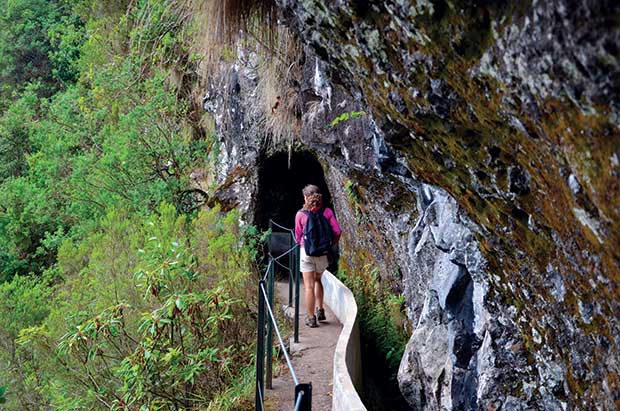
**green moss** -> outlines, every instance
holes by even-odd
[[[355,183],[354,183],[350,180],[348,180],[345,184],[345,191],[350,204],[352,204],[356,205],[360,203],[360,200]]]
[[[404,295],[395,295],[380,282],[380,277],[377,269],[367,265],[364,270],[358,270],[354,271],[342,270],[338,273],[338,277],[351,289],[358,305],[358,313],[360,321],[360,331],[364,340],[369,341],[378,350],[375,354],[386,361],[395,381],[401,358],[409,337],[405,331],[406,317],[404,311]]]
[[[227,63],[234,63],[237,57],[236,53],[231,46],[222,46],[220,55],[221,59]]]
[[[529,321],[518,330],[527,345],[533,351],[541,348],[531,340],[531,324],[537,324],[540,333],[553,349],[570,357],[570,350],[555,344],[555,332],[542,327],[544,317],[563,320],[568,316],[579,318],[578,300],[585,302],[599,301],[603,315],[595,314],[591,324],[579,323],[580,330],[593,338],[609,335],[611,326],[603,319],[614,315],[610,302],[618,300],[620,279],[619,255],[614,244],[620,244],[620,182],[617,177],[620,169],[609,161],[617,150],[620,133],[610,122],[605,107],[594,107],[595,114],[584,113],[570,102],[555,98],[539,102],[540,116],[527,116],[527,109],[512,92],[510,105],[506,98],[510,91],[495,78],[479,75],[472,78],[471,69],[493,42],[490,22],[498,22],[498,33],[507,25],[516,24],[531,10],[531,1],[516,3],[503,2],[483,5],[470,11],[457,3],[435,2],[436,13],[416,15],[413,35],[407,45],[395,32],[390,19],[378,20],[371,15],[363,18],[390,39],[383,48],[370,50],[371,55],[380,56],[380,63],[362,53],[365,45],[349,44],[361,53],[340,55],[347,67],[369,72],[378,64],[391,70],[377,76],[359,76],[365,97],[376,118],[387,119],[389,145],[404,156],[408,165],[418,179],[444,188],[453,195],[466,214],[481,226],[483,234],[477,235],[489,271],[501,279],[492,283],[488,292],[491,310],[493,303],[513,305]],[[363,212],[380,191],[366,175],[352,175],[354,182],[346,186],[347,199],[352,208]],[[566,295],[563,303],[554,304],[545,281],[546,266],[551,263],[559,269],[565,279]],[[517,166],[530,176],[529,193],[518,195],[509,193],[509,169]],[[602,245],[591,230],[580,223],[573,213],[574,208],[581,208],[601,222]],[[433,65],[405,67],[402,50],[420,56]],[[411,210],[412,198],[390,200],[389,211],[396,213]],[[572,194],[566,180],[568,172],[575,174],[583,184],[583,193]],[[431,79],[442,80],[441,106],[432,103]],[[371,261],[365,253],[353,252],[350,259],[356,271]],[[357,231],[368,231],[360,236],[366,238],[378,231],[369,221],[358,221]],[[601,271],[610,285],[592,290],[590,280]],[[603,352],[594,351],[592,364],[604,364]],[[387,97],[394,94],[401,96],[405,109]],[[518,118],[524,127],[515,127],[510,117]],[[350,23],[350,10],[339,17]],[[581,382],[571,382],[582,394]],[[533,298],[526,300],[521,294],[526,291]],[[601,388],[595,382],[588,392]],[[349,39],[357,38],[348,28]],[[424,36],[431,41],[419,41]]]
[[[350,112],[346,112],[341,114],[332,120],[325,128],[330,129],[336,127],[338,124],[349,121],[351,119],[356,119],[366,114],[365,112],[361,111],[354,111]]]

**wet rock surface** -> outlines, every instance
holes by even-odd
[[[493,370],[478,370],[478,362],[488,363],[494,360],[488,350],[479,352],[488,327],[488,314],[483,306],[486,292],[486,275],[484,269],[484,260],[479,251],[479,245],[469,227],[476,227],[459,214],[459,209],[454,199],[441,190],[422,184],[419,189],[427,200],[418,204],[421,216],[411,234],[409,255],[413,264],[413,272],[424,275],[421,279],[405,278],[405,292],[408,301],[424,301],[420,316],[412,316],[417,323],[402,360],[398,376],[402,392],[408,393],[407,398],[414,409],[476,409],[478,381]],[[417,381],[425,381],[426,385],[418,387]],[[411,385],[417,387],[413,391]]]
[[[607,1],[471,2],[416,1],[354,2],[295,1],[277,0],[283,19],[307,45],[300,63],[299,92],[299,137],[291,144],[270,144],[263,109],[257,104],[258,56],[240,50],[234,63],[224,63],[205,95],[204,107],[215,116],[220,146],[214,198],[240,206],[252,222],[260,163],[276,151],[309,149],[322,165],[337,215],[344,228],[344,264],[351,269],[377,268],[383,281],[396,293],[404,293],[412,334],[399,370],[400,389],[414,409],[443,410],[613,410],[620,405],[619,355],[620,207],[620,136],[618,116],[620,94],[620,5]],[[355,112],[365,113],[331,125],[337,117]]]

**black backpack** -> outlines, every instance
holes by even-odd
[[[320,256],[327,255],[332,245],[333,234],[332,229],[324,214],[325,208],[322,208],[315,213],[305,210],[300,210],[308,216],[304,229],[303,237],[304,241],[304,249],[307,256]]]

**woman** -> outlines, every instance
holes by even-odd
[[[327,255],[315,256],[310,256],[306,254],[304,246],[304,233],[309,217],[308,213],[316,213],[321,212],[331,227],[332,237],[332,245],[337,245],[341,234],[341,230],[334,214],[330,208],[323,207],[322,196],[318,187],[314,185],[307,185],[302,191],[305,200],[302,210],[298,211],[295,218],[295,234],[297,243],[300,244],[300,269],[303,275],[307,313],[305,321],[306,325],[313,328],[318,327],[317,321],[325,321],[326,319],[323,304],[323,287],[321,281],[321,277],[328,265],[328,260]]]

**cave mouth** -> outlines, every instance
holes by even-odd
[[[325,206],[332,207],[330,194],[325,179],[323,169],[315,155],[309,151],[292,151],[289,162],[289,152],[278,152],[264,159],[259,166],[258,181],[258,193],[256,205],[255,224],[259,229],[264,230],[269,229],[269,220],[271,219],[277,223],[289,228],[294,228],[294,220],[296,212],[303,206],[302,188],[309,184],[313,184],[319,187],[322,193]]]

